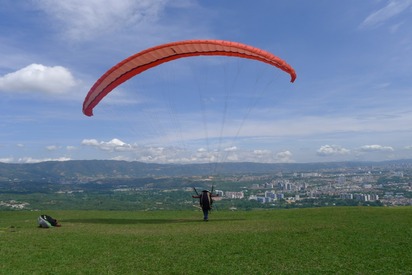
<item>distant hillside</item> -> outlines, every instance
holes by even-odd
[[[359,167],[371,167],[411,165],[412,160],[404,160],[385,162],[342,162],[320,163],[299,163],[277,164],[249,163],[221,163],[217,164],[213,163],[201,164],[159,164],[106,160],[77,160],[73,161],[64,161],[44,162],[32,164],[20,164],[0,163],[0,182],[21,181],[35,181],[39,182],[64,181],[86,181],[96,179],[119,179],[155,177],[174,177],[197,176],[213,175],[222,174],[226,175],[245,174],[266,173],[318,171],[333,169],[349,169]]]

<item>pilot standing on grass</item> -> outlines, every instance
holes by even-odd
[[[213,201],[212,197],[216,197],[218,195],[211,194],[211,192],[207,190],[204,190],[200,193],[202,194],[194,195],[193,194],[192,198],[199,198],[199,202],[203,212],[204,217],[203,221],[208,221],[208,216],[209,212],[212,208]]]

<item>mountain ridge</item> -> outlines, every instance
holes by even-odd
[[[364,162],[359,161],[337,162],[301,163],[264,163],[242,162],[211,163],[195,164],[169,164],[147,163],[135,161],[130,162],[126,161],[110,160],[81,160],[59,161],[51,161],[27,164],[11,163],[0,163],[0,182],[8,181],[16,179],[21,180],[42,181],[59,180],[103,178],[135,178],[158,177],[176,177],[193,176],[251,174],[260,173],[295,172],[323,171],[331,169],[346,169],[389,166],[400,167],[407,165],[412,165],[412,160],[398,160],[374,162],[370,161]]]

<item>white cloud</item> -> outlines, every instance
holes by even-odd
[[[46,150],[50,151],[54,151],[59,149],[59,147],[55,145],[49,145],[51,146],[46,146]]]
[[[232,147],[228,147],[223,150],[226,152],[232,152],[237,151],[237,147],[235,146],[230,146]]]
[[[118,139],[115,138],[107,142],[102,141],[100,142],[95,139],[86,139],[81,142],[82,145],[96,147],[104,151],[129,151],[133,150],[133,145],[125,143],[122,141]]]
[[[20,163],[38,163],[48,161],[68,161],[72,159],[65,157],[54,158],[50,158],[38,159],[30,157],[22,157],[24,158],[19,158],[17,162]]]
[[[289,151],[288,150],[279,152],[278,153],[274,153],[270,150],[264,149],[256,149],[251,153],[247,151],[245,151],[239,152],[239,158],[245,161],[259,162],[266,163],[289,163],[294,162],[293,158],[293,154]]]
[[[328,156],[343,155],[347,154],[351,151],[347,149],[337,145],[324,145],[320,147],[317,152],[317,155],[322,156]]]
[[[270,150],[266,150],[256,149],[258,150],[253,150],[253,153],[258,156],[267,155],[271,154],[272,152]]]
[[[276,154],[276,158],[277,162],[282,163],[287,163],[294,162],[292,158],[293,156],[293,154],[289,151],[282,151],[284,152],[279,152]]]
[[[271,150],[260,149],[256,149],[251,152],[252,153],[244,152],[239,152],[240,156],[238,157],[244,161],[254,161],[261,162],[265,163],[273,161],[273,154]]]
[[[388,146],[374,145],[365,145],[360,148],[360,151],[365,152],[383,151],[394,151],[393,147]]]
[[[98,146],[99,144],[99,142],[95,139],[84,139],[81,143],[82,145],[91,146]]]
[[[14,159],[12,158],[0,158],[0,162],[5,163],[10,163],[14,162]]]
[[[412,6],[412,0],[390,0],[386,6],[375,12],[371,14],[362,22],[361,27],[375,27],[396,16],[408,9]]]
[[[75,40],[89,40],[99,36],[109,35],[111,33],[124,27],[149,23],[157,20],[161,12],[168,1],[166,0],[141,0],[137,1],[133,0],[106,0],[103,2],[100,0],[90,0],[86,1],[80,0],[61,1],[49,0],[39,0],[36,5],[59,23],[58,26],[68,39]]]
[[[99,141],[95,139],[85,139],[80,143],[84,146],[88,146],[110,154],[104,158],[110,159],[125,160],[133,161],[132,160],[147,162],[162,163],[219,163],[231,161],[237,161],[248,162],[246,161],[268,163],[279,162],[288,163],[293,162],[291,151],[286,151],[280,152],[274,155],[272,151],[268,150],[241,150],[235,146],[229,147],[219,150],[209,150],[202,148],[192,150],[189,148],[184,148],[173,146],[141,146],[134,144],[129,144],[115,138],[109,141]],[[116,153],[115,157],[112,153]]]
[[[0,77],[0,91],[11,92],[36,92],[52,94],[60,94],[75,86],[75,82],[74,78],[69,70],[61,66],[48,67],[41,64],[32,64],[17,71]]]
[[[233,153],[232,151],[232,153],[226,156],[225,161],[234,162],[236,162],[240,160],[239,157],[240,156],[236,153]]]

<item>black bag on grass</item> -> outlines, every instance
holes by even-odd
[[[48,215],[41,215],[38,217],[38,221],[39,227],[43,228],[58,227],[60,226],[57,220]]]

